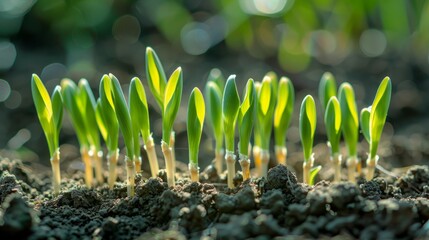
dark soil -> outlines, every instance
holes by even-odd
[[[296,176],[284,166],[276,166],[269,171],[267,179],[254,179],[243,182],[233,190],[228,190],[222,180],[210,166],[201,175],[202,181],[217,179],[214,183],[192,183],[186,178],[178,179],[176,188],[168,188],[166,183],[160,178],[144,179],[141,175],[137,177],[136,196],[131,198],[126,197],[126,186],[118,183],[112,192],[105,187],[88,190],[72,177],[64,181],[62,193],[56,197],[51,196],[49,177],[37,177],[19,161],[11,161],[3,158],[0,163],[0,235],[2,239],[16,238],[39,239],[200,239],[270,239],[281,236],[288,236],[292,239],[301,238],[322,238],[329,239],[336,236],[342,239],[429,239],[429,168],[425,166],[414,166],[404,175],[396,180],[380,177],[368,182],[361,180],[359,184],[320,182],[312,187],[299,183]]]

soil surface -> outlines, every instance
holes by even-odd
[[[82,183],[82,175],[63,176],[62,193],[56,197],[52,195],[49,176],[42,176],[34,173],[18,160],[0,159],[0,236],[5,239],[99,239],[271,239],[285,235],[291,239],[325,238],[356,239],[429,239],[429,168],[425,166],[413,166],[399,178],[376,178],[371,181],[360,180],[358,184],[346,183],[333,183],[322,181],[311,187],[299,182],[295,174],[286,167],[280,165],[270,169],[267,179],[260,178],[242,182],[239,173],[236,178],[237,187],[232,190],[227,189],[224,179],[218,176],[212,165],[201,173],[201,183],[193,183],[185,176],[178,179],[175,188],[169,188],[163,179],[165,175],[161,171],[160,178],[147,179],[138,174],[136,181],[135,197],[130,198],[126,197],[126,186],[119,182],[112,191],[105,186],[87,190]]]

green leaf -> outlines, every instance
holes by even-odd
[[[103,137],[110,152],[116,151],[118,147],[119,125],[115,111],[114,106],[112,91],[112,81],[108,75],[104,75],[100,82],[99,92],[100,98],[99,97],[100,106],[97,108],[100,108],[100,120],[97,120],[99,124],[99,130],[101,131],[103,125],[107,132]]]
[[[323,167],[319,165],[319,166],[311,168],[310,171],[310,176],[309,183],[310,187],[312,185],[314,185],[315,179],[317,175],[320,171],[322,168]]]
[[[164,99],[164,112],[162,122],[163,120],[163,129],[162,133],[163,137],[163,140],[168,146],[170,142],[170,138],[176,116],[179,109],[182,95],[183,81],[182,70],[179,66],[172,74],[169,79],[167,83]]]
[[[86,128],[83,117],[79,108],[79,102],[78,89],[76,85],[72,80],[68,79],[63,79],[61,82],[61,86],[64,105],[71,118],[77,136],[81,147],[89,147],[89,143],[87,137]]]
[[[292,83],[287,77],[282,77],[279,83],[277,95],[277,104],[274,113],[274,126],[275,142],[276,146],[283,146],[285,141],[287,130],[291,121],[292,117],[295,96],[294,92],[294,88]]]
[[[210,71],[207,81],[208,83],[211,82],[215,83],[221,92],[221,96],[225,86],[225,79],[222,73],[219,69],[215,68]]]
[[[194,88],[191,93],[188,105],[187,126],[188,140],[189,154],[189,158],[190,162],[197,166],[198,166],[198,156],[199,148],[201,137],[205,116],[205,104],[203,96],[201,92],[198,88]]]
[[[126,146],[128,159],[131,160],[134,158],[134,143],[133,132],[129,110],[120,84],[118,80],[114,75],[110,74],[109,76],[112,81],[112,88],[115,110],[118,121],[124,140]]]
[[[361,110],[360,117],[360,126],[365,139],[369,144],[370,142],[370,121],[370,115],[371,107],[367,107],[369,108],[364,108]]]
[[[248,154],[248,150],[254,119],[255,119],[256,93],[253,79],[249,79],[247,83],[243,101],[239,109],[238,118],[237,123],[238,121],[239,127],[238,126],[240,140],[239,143],[239,150],[240,154],[247,156]]]
[[[349,156],[356,156],[357,152],[357,146],[359,126],[357,109],[355,100],[354,91],[352,87],[349,83],[342,83],[339,88],[339,99],[341,111],[342,123],[342,131],[346,144],[348,148]]]
[[[100,143],[100,139],[98,125],[96,119],[95,112],[96,102],[92,91],[87,80],[85,79],[81,79],[78,85],[80,94],[80,99],[82,106],[80,110],[84,120],[87,137],[89,144],[95,147],[98,152],[101,148]]]
[[[153,49],[147,46],[146,51],[146,75],[148,79],[149,88],[158,104],[163,114],[164,110],[164,99],[165,89],[167,84],[166,80],[166,76],[162,65],[157,55]]]
[[[276,73],[272,71],[271,71],[267,73],[266,73],[265,77],[269,77],[271,79],[272,91],[273,93],[277,93],[278,91],[278,85],[279,85],[278,81],[278,77]]]
[[[271,82],[271,78],[266,76],[262,82],[261,88],[258,95],[258,110],[257,114],[258,118],[258,126],[260,131],[261,139],[261,148],[267,150],[269,149],[269,147],[273,122],[275,103],[275,94],[273,91],[273,87]]]
[[[97,101],[96,108],[96,118],[99,130],[104,140],[107,142],[108,136],[108,127],[109,127],[106,123],[104,119],[102,105],[100,97]]]
[[[216,140],[216,148],[222,148],[223,139],[223,134],[222,111],[222,92],[217,84],[213,81],[209,81],[206,85],[205,91],[207,106],[207,113],[209,121],[209,124],[212,128],[213,133]],[[216,149],[219,151],[221,149]]]
[[[134,125],[133,129],[137,130],[137,129],[141,131],[143,138],[145,142],[150,138],[150,127],[149,114],[147,100],[144,87],[140,79],[135,77],[131,81],[129,93],[129,100],[131,119]]]
[[[319,84],[319,99],[322,106],[322,110],[325,111],[328,102],[331,98],[332,97],[337,95],[336,91],[337,87],[336,81],[333,75],[329,72],[325,72],[322,76],[322,77]]]
[[[303,100],[301,106],[299,119],[300,135],[303,148],[304,156],[304,161],[307,162],[311,157],[313,145],[314,136],[316,127],[316,109],[314,100],[311,95],[307,95]]]
[[[261,132],[259,124],[259,117],[257,111],[255,115],[254,128],[254,146],[261,146]],[[257,110],[259,108],[258,104],[259,98],[258,96],[261,88],[261,82],[256,81],[254,85],[255,85],[256,99],[256,101],[255,106]]]
[[[240,101],[237,89],[235,82],[235,75],[231,75],[228,79],[224,90],[222,104],[222,110],[223,126],[225,134],[225,143],[227,151],[234,151],[234,142],[235,126],[240,105]]]
[[[51,157],[53,156],[55,152],[58,147],[55,140],[57,134],[56,127],[56,123],[54,117],[52,103],[49,95],[45,87],[39,77],[35,74],[32,75],[31,85],[33,101],[35,105],[39,120],[46,137]]]
[[[378,145],[381,137],[390,103],[391,95],[391,81],[389,77],[385,77],[381,83],[378,89],[371,108],[369,124],[370,126],[370,155],[372,159],[376,156],[377,152]]]
[[[51,97],[52,101],[53,123],[54,122],[55,126],[54,143],[54,147],[55,145],[57,149],[59,145],[59,135],[62,124],[63,112],[63,101],[61,93],[61,88],[60,86],[56,86],[53,92]]]
[[[328,140],[330,144],[331,148],[331,154],[338,153],[340,149],[339,147],[340,143],[342,118],[341,117],[341,110],[340,105],[338,99],[334,96],[332,96],[327,105],[324,117],[325,124]]]

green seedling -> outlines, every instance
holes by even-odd
[[[391,95],[391,81],[389,77],[385,77],[382,82],[381,82],[376,94],[372,105],[370,109],[368,109],[369,113],[369,119],[367,115],[367,111],[363,112],[363,117],[361,114],[362,127],[364,134],[369,141],[370,149],[369,155],[366,163],[367,165],[367,171],[366,178],[368,181],[373,179],[375,169],[378,159],[377,151],[386,119],[390,103]]]
[[[318,174],[322,168],[322,166],[318,165],[320,166],[318,166],[311,168],[310,173],[309,185],[314,185],[315,179]]]
[[[322,108],[323,111],[325,111],[329,101],[333,96],[337,96],[337,86],[336,81],[333,75],[329,72],[325,72],[322,76],[319,84],[319,88],[318,92],[319,94],[319,98]]]
[[[135,148],[134,141],[138,141],[138,139],[134,139],[133,127],[129,110],[120,84],[117,78],[112,74],[108,74],[112,81],[112,86],[113,100],[116,116],[118,120],[120,130],[121,130],[126,148],[126,155],[125,159],[127,176],[127,194],[129,197],[134,196],[135,176],[135,164],[134,160],[135,152],[134,154]]]
[[[253,79],[249,79],[247,83],[243,101],[239,109],[238,117],[237,121],[239,133],[239,162],[242,168],[243,180],[247,180],[250,176],[250,166],[249,151],[250,139],[251,135],[255,116],[256,94]]]
[[[342,125],[341,129],[342,129],[343,136],[347,146],[348,150],[347,166],[348,168],[348,180],[351,182],[356,182],[356,169],[359,163],[357,155],[357,147],[359,126],[357,109],[355,99],[354,91],[352,87],[349,83],[343,83],[339,88],[339,99],[341,111]]]
[[[103,153],[101,148],[100,139],[100,134],[98,126],[96,119],[96,102],[92,91],[87,80],[85,79],[81,79],[78,84],[78,94],[80,106],[79,106],[84,120],[85,128],[87,133],[87,137],[90,147],[89,155],[93,162],[95,167],[96,181],[100,184],[104,183],[102,164],[102,157]]]
[[[223,171],[223,159],[224,155],[223,144],[223,135],[222,112],[222,97],[224,86],[224,79],[222,73],[217,69],[213,69],[210,73],[208,79],[205,89],[205,92],[207,107],[208,122],[211,127],[215,141],[215,166],[219,176]]]
[[[255,114],[254,128],[253,133],[254,131],[254,141],[252,149],[252,154],[254,159],[256,171],[260,173],[261,165],[261,139],[260,128],[257,116],[257,111]],[[255,82],[255,88],[256,96],[257,98],[261,88],[261,82]],[[258,99],[256,99],[256,106],[258,103]]]
[[[134,131],[134,139],[139,139],[139,132],[143,139],[145,149],[147,153],[152,176],[152,177],[156,177],[159,171],[159,167],[154,145],[154,143],[150,129],[149,113],[148,108],[147,100],[144,87],[140,79],[135,77],[131,81],[129,92],[129,104],[131,119]],[[140,150],[141,146],[139,141],[134,141],[135,149],[135,155],[137,156],[136,167],[137,172],[141,172],[141,165]]]
[[[262,82],[260,90],[258,94],[257,112],[258,128],[261,139],[261,149],[260,156],[261,162],[259,172],[261,177],[266,177],[268,170],[268,165],[270,157],[269,149],[273,122],[275,103],[275,94],[273,91],[272,80],[269,76],[265,76]]]
[[[369,123],[370,117],[371,107],[366,107],[368,108],[363,108],[360,113],[360,126],[363,135],[368,144],[370,144],[370,128]]]
[[[198,88],[194,88],[191,93],[188,105],[187,126],[188,139],[189,155],[189,168],[191,179],[192,181],[197,182],[199,181],[199,175],[198,156],[199,148],[201,137],[205,116],[205,104],[203,96],[201,92]]]
[[[51,97],[49,95],[45,87],[39,77],[35,74],[32,75],[31,85],[32,95],[40,123],[44,132],[48,144],[50,155],[50,160],[53,173],[52,183],[54,194],[58,195],[60,191],[61,178],[60,173],[60,159],[59,136],[62,123],[63,111],[63,102],[61,94],[61,87],[57,86],[54,90]]]
[[[152,48],[148,47],[146,49],[146,74],[148,81],[149,88],[157,103],[160,109],[161,114],[163,119],[166,117],[164,115],[165,111],[165,99],[167,83],[167,79],[162,65],[155,51]],[[168,147],[172,150],[169,150],[169,156],[172,160],[171,162],[172,166],[170,166],[173,172],[172,174],[174,177],[176,167],[175,166],[175,153],[174,149],[175,141],[175,134],[172,128],[171,130],[168,144]],[[148,144],[148,148],[150,148]]]
[[[93,179],[93,172],[92,168],[90,152],[91,148],[90,144],[89,139],[90,134],[88,133],[87,126],[88,124],[85,123],[85,110],[86,108],[81,101],[82,97],[79,97],[83,95],[80,90],[72,80],[68,79],[63,79],[61,82],[61,86],[64,105],[70,117],[76,133],[80,146],[80,151],[81,155],[85,168],[85,183],[88,188],[92,187]]]
[[[282,77],[279,82],[277,94],[277,104],[274,113],[274,128],[275,146],[275,150],[276,158],[279,164],[286,165],[287,151],[285,144],[287,131],[291,121],[292,117],[295,96],[294,92],[294,88],[292,83],[287,77]]]
[[[162,124],[162,140],[161,145],[164,156],[166,163],[168,186],[175,186],[175,177],[174,179],[175,169],[174,156],[170,139],[172,135],[173,124],[180,106],[181,99],[182,95],[183,82],[182,71],[180,67],[173,72],[168,81],[164,97],[163,115]]]
[[[316,115],[316,109],[314,100],[311,95],[308,95],[303,99],[300,110],[299,123],[300,134],[303,150],[304,155],[303,172],[304,183],[310,184],[310,171],[314,164],[313,143],[317,120]]]
[[[224,90],[222,104],[222,111],[223,127],[225,135],[225,141],[226,151],[225,158],[227,166],[227,178],[228,186],[230,189],[234,188],[233,179],[235,175],[235,164],[234,145],[235,127],[239,109],[240,105],[240,101],[235,82],[235,75],[231,75],[228,79]]]
[[[341,165],[342,157],[340,151],[341,123],[342,125],[341,110],[340,105],[338,99],[334,96],[332,96],[327,105],[324,117],[324,119],[328,140],[328,145],[330,148],[330,158],[334,165],[335,170],[334,181],[337,182],[341,181]]]
[[[118,145],[119,128],[118,121],[116,115],[113,101],[112,90],[112,84],[111,80],[108,75],[104,75],[100,81],[99,92],[99,99],[97,100],[96,113],[96,119],[102,136],[106,144],[108,152],[107,156],[108,160],[108,166],[109,170],[108,183],[110,189],[113,189],[117,176],[116,168],[118,159],[119,152]]]

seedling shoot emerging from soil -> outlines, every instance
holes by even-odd
[[[308,95],[303,99],[301,106],[299,120],[299,124],[300,134],[303,150],[304,156],[303,171],[303,175],[304,183],[309,184],[311,178],[310,171],[313,166],[314,160],[314,155],[312,150],[317,118],[316,117],[316,109],[314,100],[312,96]]]
[[[222,74],[219,69],[212,69],[209,75],[208,81],[205,88],[205,95],[207,106],[208,123],[211,127],[215,141],[215,166],[219,176],[223,171],[224,154],[223,145],[224,137],[223,133],[222,110],[222,99],[224,87],[224,78]]]
[[[274,114],[274,125],[275,147],[275,152],[278,163],[281,164],[286,165],[287,149],[285,144],[287,131],[291,121],[292,117],[293,110],[295,97],[294,88],[292,83],[287,77],[282,77],[279,82],[277,94],[277,103]]]
[[[359,161],[357,155],[357,147],[359,126],[359,122],[356,104],[355,99],[354,91],[352,87],[349,83],[342,83],[339,88],[339,99],[341,111],[342,133],[348,149],[347,168],[348,166],[348,181],[355,183],[356,181],[356,168]]]
[[[194,88],[191,93],[190,98],[188,104],[187,127],[188,138],[189,156],[189,170],[192,181],[197,182],[199,181],[199,175],[198,156],[199,148],[201,137],[205,116],[205,104],[203,96],[201,92],[198,88]]]
[[[235,175],[235,163],[234,146],[235,126],[237,118],[240,105],[240,101],[235,82],[235,75],[231,75],[227,80],[223,95],[222,107],[223,125],[224,130],[225,134],[225,141],[226,151],[225,158],[227,166],[227,179],[229,188],[234,188],[233,179]]]
[[[253,124],[255,116],[255,110],[256,94],[253,79],[249,79],[246,85],[243,102],[242,103],[239,110],[238,117],[239,143],[239,162],[242,168],[243,180],[247,180],[250,176],[250,166],[249,151],[250,139],[252,131]]]
[[[337,182],[341,181],[341,159],[340,148],[341,126],[341,110],[340,105],[338,99],[334,96],[332,96],[327,105],[325,113],[324,118],[328,141],[328,146],[330,147],[331,155],[331,161],[333,162],[335,170],[334,181]]]
[[[45,134],[49,149],[50,154],[50,158],[53,174],[53,190],[55,195],[58,195],[60,191],[60,184],[61,180],[60,173],[60,162],[59,135],[62,123],[63,111],[63,102],[61,94],[61,87],[56,86],[50,98],[49,95],[45,87],[39,77],[35,74],[32,75],[31,85],[32,95],[40,123]]]

